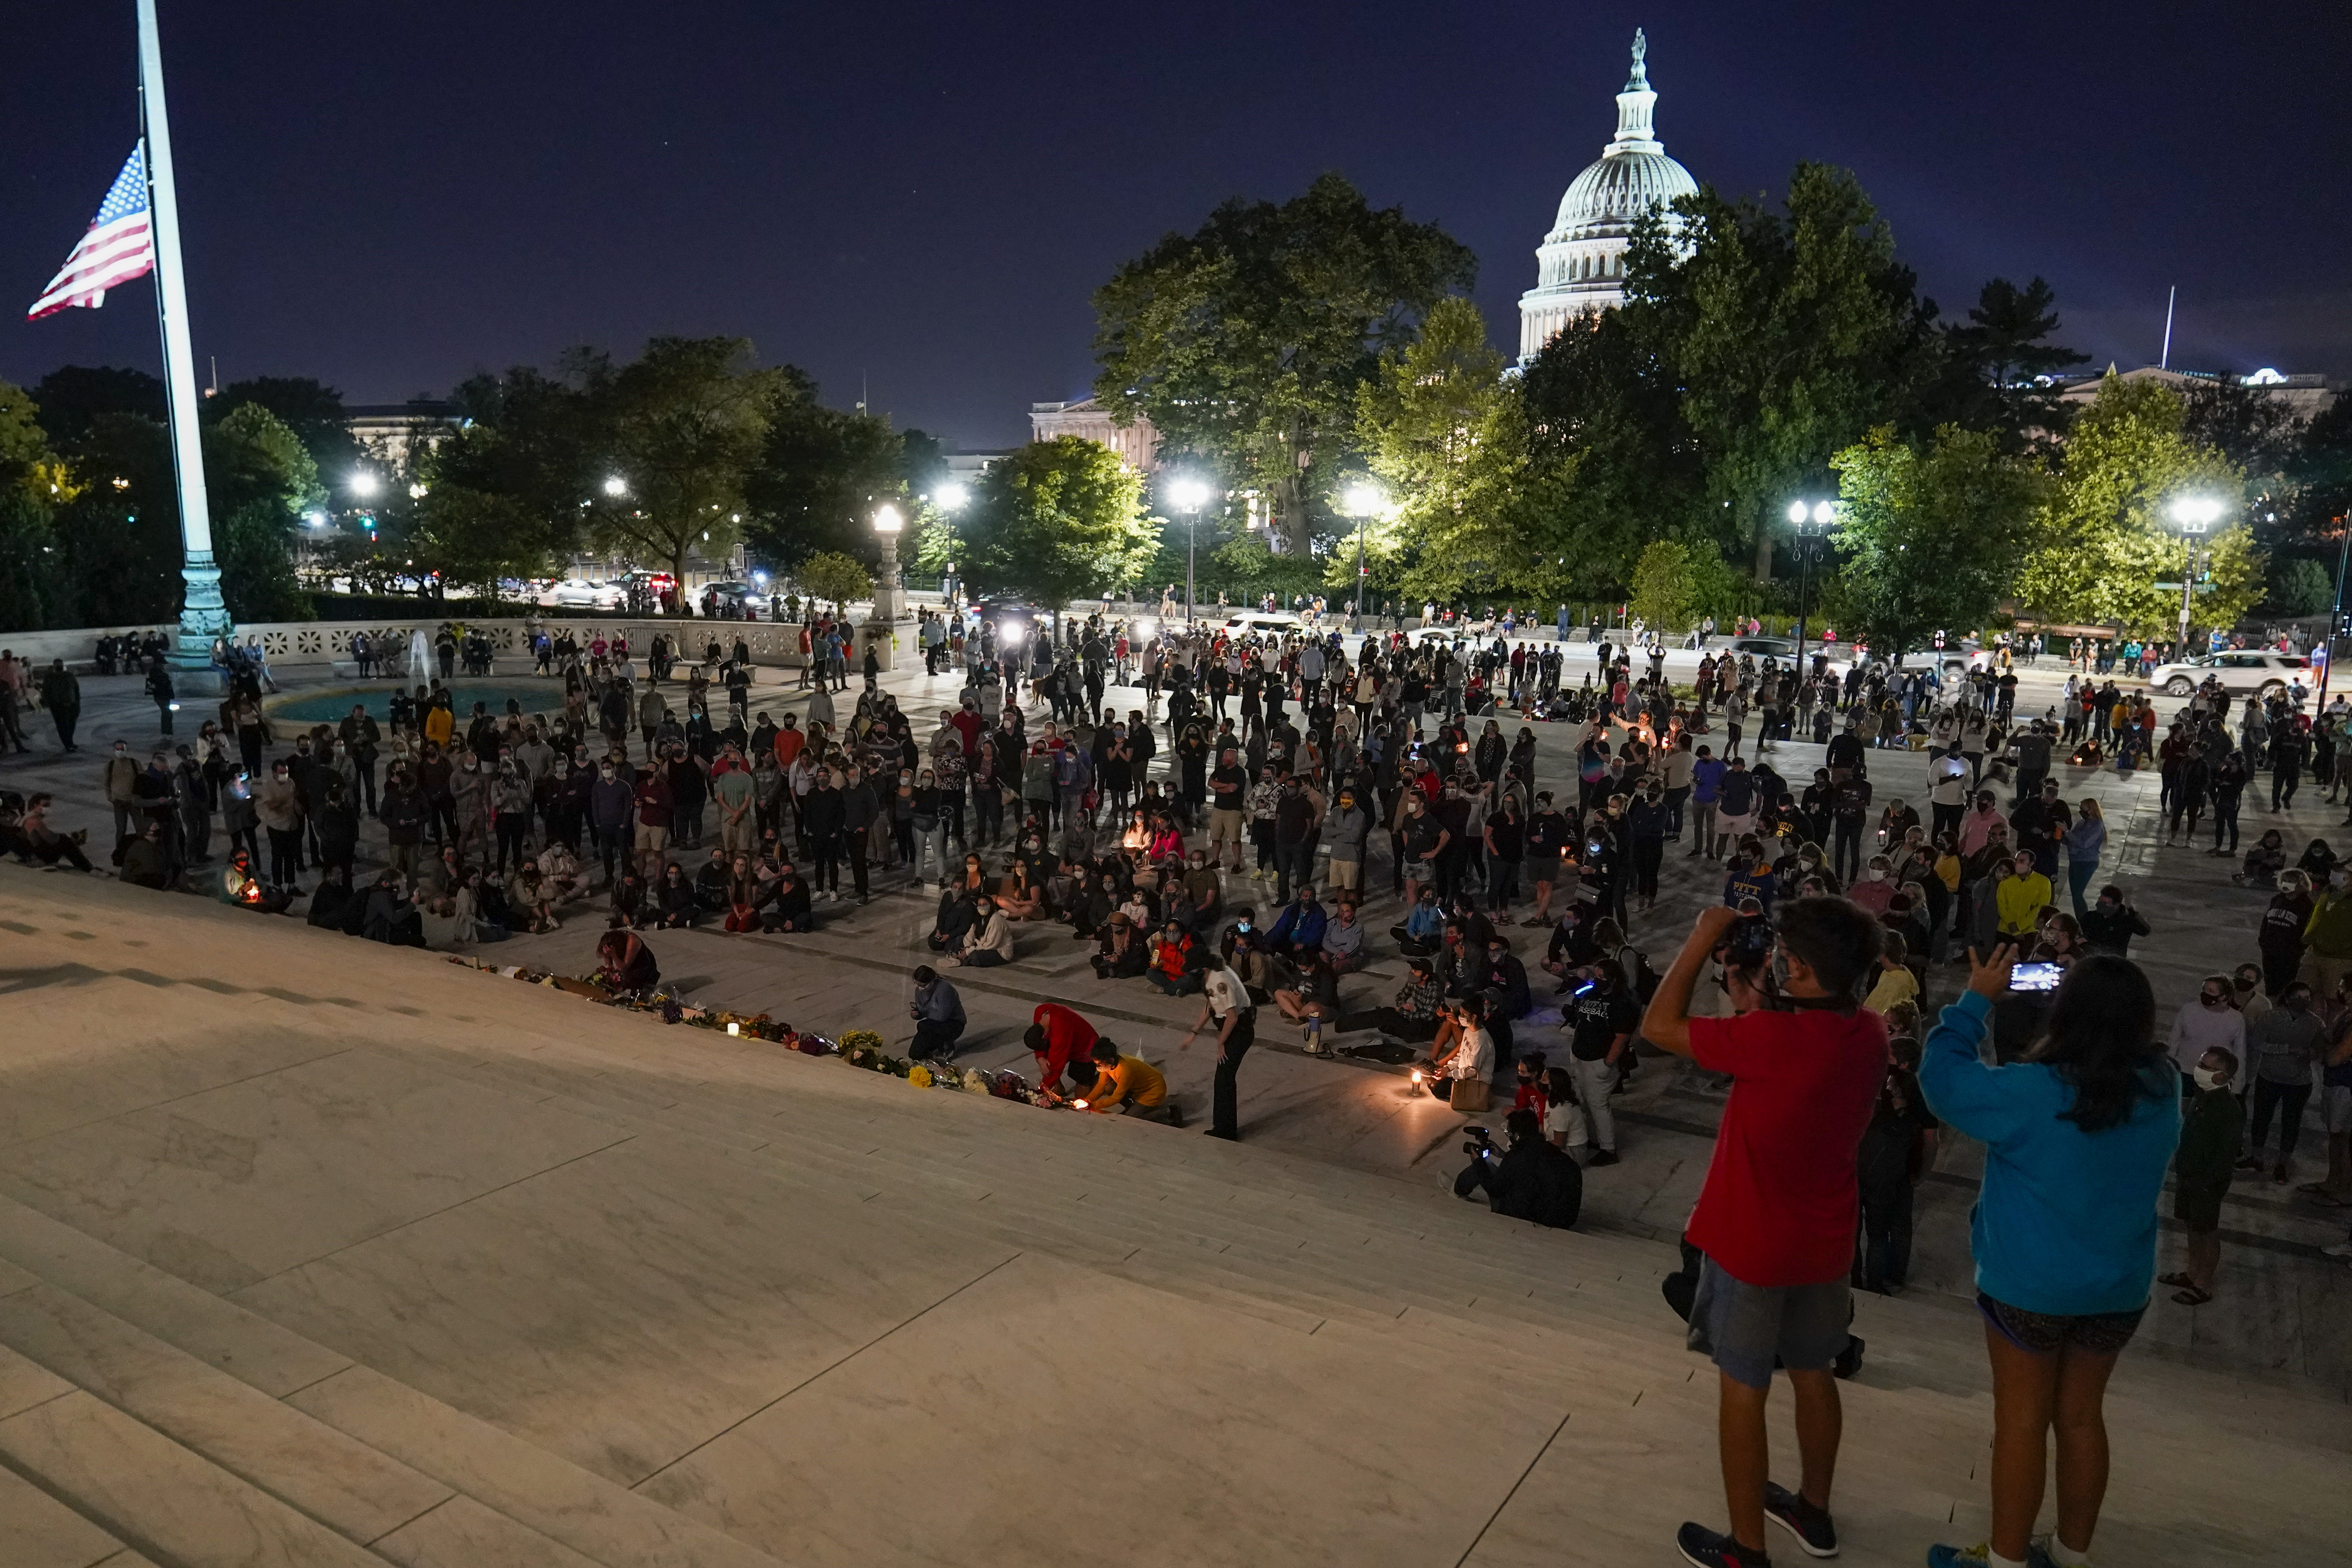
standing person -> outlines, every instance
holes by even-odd
[[[1704,910],[1647,1008],[1640,1033],[1660,1047],[1734,1079],[1704,1187],[1685,1235],[1706,1257],[1689,1317],[1691,1348],[1709,1352],[1719,1371],[1719,1453],[1731,1530],[1726,1534],[1685,1522],[1676,1539],[1685,1558],[1701,1568],[1764,1564],[1766,1519],[1790,1531],[1811,1555],[1832,1556],[1839,1548],[1829,1506],[1843,1417],[1832,1366],[1849,1341],[1850,1286],[1859,1215],[1855,1157],[1886,1075],[1889,1050],[1884,1020],[1857,1005],[1881,950],[1878,925],[1846,900],[1811,897],[1784,907],[1777,942],[1789,1010],[1759,1008],[1763,964],[1732,970],[1727,981],[1734,1005],[1754,1009],[1728,1018],[1692,1018],[1689,1006],[1701,973],[1742,918],[1728,907]],[[1776,1363],[1786,1367],[1794,1396],[1802,1478],[1795,1493],[1770,1483],[1765,1412]]]
[[[2157,1200],[2180,1137],[2179,1079],[2154,1033],[2154,998],[2146,976],[2129,961],[2096,953],[2072,965],[2052,999],[2047,1035],[2025,1060],[1991,1068],[1979,1056],[1995,1002],[2007,993],[2016,951],[2005,945],[1972,963],[1969,987],[1941,1016],[1925,1043],[1920,1083],[1930,1108],[1953,1128],[1987,1144],[1985,1178],[1972,1218],[1971,1245],[1994,1393],[1990,1538],[1973,1549],[1939,1544],[1929,1551],[1930,1568],[2023,1568],[2031,1552],[2065,1568],[2084,1564],[2106,1488],[2110,1458],[2102,1406],[2106,1382],[2149,1303],[2158,1236]],[[2044,1495],[2047,1440],[2056,1429],[2056,1533],[2042,1544],[2029,1539]]]
[[[1631,1049],[1632,1037],[1641,1022],[1641,1007],[1628,983],[1622,962],[1613,955],[1599,960],[1591,978],[1576,988],[1562,1006],[1562,1027],[1570,1032],[1571,1058],[1569,1072],[1583,1113],[1571,1121],[1568,1142],[1571,1152],[1580,1152],[1588,1129],[1594,1150],[1586,1164],[1601,1167],[1618,1163],[1615,1124],[1610,1103],[1621,1064]]]
[[[2066,857],[2067,875],[2074,911],[2078,921],[2086,917],[2088,910],[2084,894],[2098,868],[2107,835],[2102,811],[2096,797],[2084,797],[2075,822],[2061,835]]]
[[[43,706],[49,711],[62,748],[67,753],[78,751],[75,736],[81,701],[78,678],[68,670],[62,658],[58,658],[42,676],[40,684]]]
[[[2314,1069],[2326,1049],[2326,1030],[2312,1008],[2313,986],[2298,979],[2284,987],[2277,1005],[2264,1012],[2246,1028],[2252,1107],[2247,1145],[2237,1167],[2260,1174],[2262,1154],[2274,1111],[2281,1119],[2277,1159],[2271,1179],[2282,1186],[2289,1181],[2292,1159],[2300,1135],[2302,1112],[2311,1095]]]
[[[1200,1017],[1180,1041],[1180,1049],[1185,1049],[1213,1019],[1218,1024],[1217,1061],[1213,1081],[1212,1125],[1207,1134],[1229,1141],[1237,1141],[1237,1077],[1239,1066],[1254,1041],[1254,1009],[1240,974],[1232,969],[1217,943],[1203,944],[1203,1005]]]
[[[2192,1070],[2193,1092],[2185,1108],[2180,1139],[2174,1160],[2175,1191],[2174,1216],[2186,1235],[2186,1257],[2182,1269],[2158,1278],[2158,1283],[2176,1287],[2175,1303],[2194,1307],[2210,1302],[2220,1256],[2219,1228],[2222,1205],[2241,1145],[2242,1107],[2231,1089],[2240,1064],[2236,1056],[2217,1047],[2202,1054]]]

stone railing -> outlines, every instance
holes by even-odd
[[[697,660],[713,639],[726,651],[739,639],[746,644],[756,665],[796,668],[802,662],[798,624],[674,618],[568,618],[541,624],[519,617],[457,622],[490,640],[499,664],[510,672],[528,660],[529,638],[542,624],[551,636],[569,633],[583,649],[599,638],[627,637],[633,659],[642,660],[655,636],[667,634],[679,645],[681,659]],[[354,672],[351,646],[354,636],[365,634],[379,658],[394,668],[404,668],[412,633],[422,630],[429,646],[446,620],[422,618],[411,621],[260,623],[237,627],[238,642],[257,635],[271,667],[298,672],[307,667]],[[92,668],[97,639],[108,636],[161,634],[168,639],[176,634],[176,624],[0,634],[0,646],[40,668],[61,657],[70,668],[86,673]],[[876,648],[882,668],[892,668],[898,647],[913,647],[913,623],[899,623],[894,638],[890,627],[856,625],[853,661],[861,661],[869,645]]]

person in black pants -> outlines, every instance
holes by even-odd
[[[1180,1049],[1186,1048],[1213,1019],[1218,1024],[1218,1056],[1213,1082],[1211,1136],[1237,1142],[1237,1072],[1254,1040],[1254,1011],[1241,976],[1234,971],[1215,944],[1206,947],[1202,1012],[1180,1042]]]
[[[1639,909],[1646,910],[1653,905],[1657,895],[1665,839],[1672,815],[1662,786],[1653,781],[1627,811],[1632,851],[1633,894],[1640,900]]]

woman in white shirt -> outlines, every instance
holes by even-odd
[[[1460,1025],[1451,1048],[1434,1058],[1427,1083],[1433,1096],[1449,1100],[1454,1081],[1474,1080],[1482,1083],[1490,1082],[1495,1064],[1495,1048],[1491,1036],[1485,1026],[1486,998],[1475,994],[1457,1003],[1454,1010]]]

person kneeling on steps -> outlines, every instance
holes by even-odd
[[[1095,1081],[1079,1106],[1092,1113],[1118,1114],[1163,1122],[1179,1129],[1186,1126],[1182,1112],[1168,1092],[1164,1077],[1159,1069],[1139,1058],[1123,1055],[1116,1044],[1108,1038],[1097,1037],[1089,1054],[1096,1068]]]

